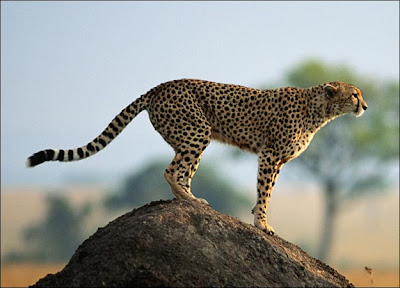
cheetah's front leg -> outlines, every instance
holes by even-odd
[[[267,150],[261,152],[259,156],[258,165],[257,198],[257,205],[253,208],[254,218],[254,225],[270,235],[274,235],[274,230],[267,222],[267,210],[273,188],[275,184],[279,174],[279,172],[283,164],[278,160],[274,157],[272,151]]]

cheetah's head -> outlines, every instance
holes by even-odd
[[[337,116],[342,115],[348,113],[352,113],[357,117],[361,116],[368,107],[362,96],[362,91],[358,88],[353,85],[340,82],[331,82],[324,85],[323,87],[328,99],[328,107],[330,107],[332,113]]]

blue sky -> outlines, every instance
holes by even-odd
[[[196,78],[255,87],[276,84],[291,67],[309,58],[318,58],[332,64],[345,64],[360,74],[385,79],[399,79],[399,2],[360,1],[354,2],[249,2],[106,2],[1,2],[1,186],[42,185],[61,185],[70,179],[85,175],[116,181],[133,170],[137,170],[151,160],[158,158],[173,158],[172,150],[153,129],[145,112],[139,115],[109,147],[92,158],[72,163],[48,163],[32,169],[25,169],[25,159],[33,153],[46,148],[73,148],[85,144],[97,136],[115,115],[133,100],[160,83],[177,78]],[[206,151],[202,161],[230,166],[234,175],[240,175],[242,183],[254,182],[257,162],[255,157],[238,161],[225,160],[226,146],[213,143]]]

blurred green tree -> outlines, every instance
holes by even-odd
[[[362,89],[364,98],[368,104],[368,109],[362,117],[356,119],[351,115],[346,115],[335,120],[319,131],[307,150],[293,162],[307,169],[322,184],[324,199],[324,216],[321,229],[320,244],[316,256],[322,260],[327,261],[334,237],[335,221],[340,210],[345,209],[355,200],[369,192],[377,192],[385,183],[388,164],[398,163],[399,155],[399,81],[381,81],[360,76],[345,65],[330,65],[318,60],[312,59],[304,62],[290,70],[286,75],[285,82],[288,86],[308,87],[332,81],[340,81],[353,84]]]
[[[48,209],[46,215],[42,221],[31,225],[23,230],[23,236],[28,245],[28,249],[24,253],[20,253],[13,251],[7,255],[6,260],[11,261],[23,261],[50,262],[67,261],[73,254],[85,237],[82,232],[82,224],[91,211],[91,206],[87,203],[78,210],[74,209],[69,201],[63,196],[61,196],[54,192],[51,192],[46,199]]]
[[[171,199],[175,196],[170,191],[170,187],[163,176],[164,171],[169,164],[169,161],[156,161],[151,163],[136,173],[128,175],[120,189],[114,194],[105,199],[105,205],[107,209],[112,210],[119,208],[129,208],[141,206],[151,201],[162,199]],[[233,216],[240,217],[240,212],[246,209],[250,212],[252,205],[251,201],[245,196],[239,193],[236,187],[220,176],[219,173],[205,163],[201,163],[192,181],[192,191],[196,197],[206,199],[213,208],[222,213],[229,214]]]

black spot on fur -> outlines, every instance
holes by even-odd
[[[73,150],[69,149],[71,150],[68,150],[68,159],[69,161],[73,160]]]
[[[117,124],[119,127],[123,127],[123,124],[119,118],[120,117],[116,117],[115,119],[117,123]]]
[[[78,148],[77,151],[80,158],[83,158],[84,154],[82,148]]]
[[[48,150],[45,150],[46,154],[46,161],[52,160],[54,156],[55,153],[54,150],[50,149],[46,149]]]
[[[88,146],[86,146],[89,151],[94,151],[95,150],[94,146],[90,143],[88,144],[86,145]]]
[[[64,150],[60,150],[57,158],[58,161],[63,161],[64,157]]]
[[[114,123],[110,123],[109,126],[114,132],[118,132],[118,128],[114,126],[116,125],[112,124]]]

